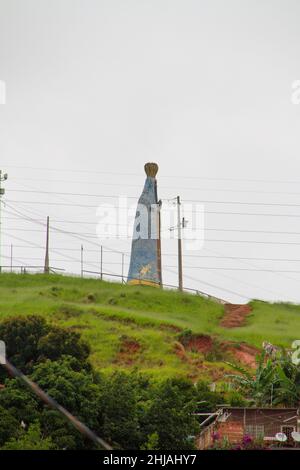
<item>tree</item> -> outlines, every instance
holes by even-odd
[[[8,358],[23,371],[46,392],[58,402],[92,429],[97,430],[102,422],[99,381],[101,381],[101,376],[95,373],[88,362],[89,348],[78,333],[61,328],[49,326],[42,317],[36,316],[10,318],[0,324],[1,338],[7,343]],[[87,440],[58,412],[48,408],[32,391],[28,389],[20,379],[10,379],[5,380],[5,386],[0,395],[0,427],[4,426],[0,433],[0,446],[10,439],[17,438],[16,430],[20,430],[21,420],[27,427],[38,421],[45,437],[51,437],[57,448],[75,449],[92,447],[95,445]],[[14,441],[14,446],[19,445]]]
[[[29,426],[28,431],[23,433],[20,437],[16,438],[14,437],[9,440],[2,448],[2,450],[50,450],[55,448],[51,439],[51,438],[47,437],[47,438],[43,437],[41,432],[40,425],[37,421]]]
[[[50,328],[43,317],[39,316],[32,315],[28,316],[17,316],[3,320],[0,324],[0,339],[5,342],[7,358],[17,367],[22,369],[23,371],[28,372],[33,364],[37,361],[39,353],[38,350],[38,345],[40,338],[44,336],[49,332]]]
[[[40,426],[43,431],[44,435],[50,437],[57,448],[57,449],[70,450],[87,448],[91,447],[90,443],[85,441],[83,437],[65,417],[55,410],[44,407],[39,417]]]
[[[210,390],[207,383],[199,381],[195,384],[194,389],[194,396],[197,402],[197,411],[202,412],[210,412],[215,411],[218,404],[223,403],[223,398],[221,394],[214,392]]]
[[[159,450],[159,436],[157,432],[150,434],[147,438],[147,439],[146,443],[141,446],[141,450]]]
[[[20,316],[7,319],[0,323],[0,338],[6,343],[7,355],[8,359],[17,367],[26,373],[30,373],[34,365],[39,362],[49,359],[55,361],[59,359],[64,355],[68,355],[74,357],[78,360],[78,371],[82,368],[90,369],[88,358],[90,351],[89,345],[81,338],[79,333],[60,327],[49,325],[42,316]]]
[[[162,450],[173,450],[177,449],[186,450],[194,448],[192,437],[198,432],[199,426],[193,413],[196,407],[196,400],[189,395],[191,389],[186,389],[187,394],[183,392],[179,384],[170,379],[154,387],[152,399],[146,409],[144,426],[148,436],[155,434],[158,435],[157,449]]]
[[[22,421],[27,424],[37,420],[40,412],[39,407],[41,406],[37,399],[33,394],[23,383],[20,379],[7,379],[5,383],[5,387],[0,393],[0,407],[3,408],[20,423]]]
[[[35,382],[47,393],[70,412],[85,422],[85,424],[93,428],[98,427],[99,417],[100,390],[98,385],[94,383],[94,378],[90,373],[84,370],[78,372],[78,360],[69,356],[65,356],[58,361],[53,361],[47,360],[35,366],[31,378]]]
[[[12,437],[16,437],[20,434],[21,428],[20,422],[8,411],[6,410],[1,406],[0,409],[0,446],[2,446],[8,439]]]
[[[125,449],[134,449],[139,448],[140,442],[140,436],[138,416],[137,384],[135,377],[121,372],[117,372],[106,380],[102,390],[102,403],[103,423],[102,428],[105,437],[115,442]]]
[[[76,358],[79,362],[79,369],[86,364],[90,351],[90,347],[86,342],[82,340],[80,334],[77,332],[58,327],[52,327],[47,334],[39,339],[37,350],[40,356],[55,361],[59,359],[64,355],[68,355]]]
[[[79,368],[76,359],[67,356],[59,361],[53,362],[48,360],[36,366],[30,378],[40,385],[42,389],[55,399],[60,404],[91,428],[97,430],[101,421],[100,390],[99,385],[94,382],[94,377],[86,371],[79,372],[73,369]],[[22,420],[27,427],[38,421],[44,437],[50,437],[58,449],[77,449],[93,447],[92,443],[84,438],[65,417],[58,412],[48,407],[37,397],[18,379],[8,379],[0,395],[0,427],[1,425],[1,409],[4,408],[12,419],[12,423],[18,422],[16,429],[20,429],[20,424]],[[7,426],[7,431],[2,440],[0,430],[0,446],[10,438],[16,437],[13,426]],[[5,420],[9,419],[7,414]]]

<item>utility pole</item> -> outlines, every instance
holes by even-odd
[[[0,274],[2,271],[2,259],[1,254],[2,256],[1,235],[1,226],[2,222],[1,221],[2,203],[2,197],[5,193],[5,189],[1,187],[1,182],[6,181],[8,177],[7,173],[5,173],[2,177],[2,170],[0,170]]]
[[[49,224],[49,216],[47,216],[47,221],[46,238],[46,251],[45,255],[44,272],[45,274],[49,274],[50,270],[49,263]]]
[[[161,246],[161,209],[162,201],[160,200],[159,199],[157,207],[158,211],[158,218],[157,223],[158,227],[157,242],[157,251],[158,269],[159,283],[161,288],[163,287],[162,280],[162,265]]]
[[[103,247],[101,244],[101,252],[100,267],[100,276],[102,282],[103,279]]]
[[[122,253],[122,284],[124,284],[124,253]]]
[[[13,270],[13,246],[11,243],[10,258],[10,262],[11,274]]]
[[[156,220],[157,228],[156,237],[157,259],[157,270],[158,276],[159,286],[162,287],[162,269],[161,248],[161,209],[162,201],[158,200],[157,181],[155,178],[155,197],[157,202],[156,209],[156,215],[157,219]],[[151,219],[151,223],[152,225],[152,221]],[[151,229],[152,231],[152,226]]]
[[[81,245],[81,278],[83,278],[83,254],[84,248],[83,250],[83,245]]]
[[[181,218],[180,206],[181,204],[180,200],[180,196],[177,196],[177,220],[178,240],[178,287],[179,291],[183,291],[183,280],[182,259],[182,244],[181,227],[182,223]]]

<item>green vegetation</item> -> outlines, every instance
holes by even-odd
[[[23,433],[23,435],[17,439],[14,437],[10,438],[2,448],[1,450],[49,450],[56,449],[52,442],[51,438],[42,438],[40,426],[38,422],[37,422],[30,425],[28,431]]]
[[[271,303],[255,300],[250,303],[253,312],[247,318],[247,325],[244,327],[236,328],[226,331],[217,329],[219,333],[227,338],[236,341],[241,340],[258,347],[261,347],[263,341],[267,341],[275,345],[285,347],[290,347],[292,342],[296,339],[300,338],[300,305],[296,305],[289,303]]]
[[[237,388],[247,399],[249,403],[255,406],[274,406],[281,405],[289,407],[298,407],[300,398],[300,369],[299,365],[294,363],[292,356],[283,349],[269,357],[264,351],[257,359],[257,367],[254,376],[240,366],[232,365],[239,374],[229,376]]]
[[[193,412],[197,411],[197,404],[205,392],[206,404],[212,394],[204,384],[200,390],[190,381],[183,379],[168,379],[157,382],[151,380],[145,374],[117,372],[107,376],[96,372],[91,366],[86,355],[89,346],[76,333],[71,348],[68,339],[69,330],[52,326],[39,316],[13,317],[0,323],[0,327],[3,340],[7,342],[7,356],[16,358],[29,377],[62,406],[111,444],[114,448],[127,449],[148,448],[153,445],[158,449],[194,449],[194,439],[190,439],[190,434],[195,435],[199,430],[199,425]],[[95,449],[99,447],[82,435],[58,410],[49,408],[22,380],[3,373],[0,395],[0,449],[6,450]],[[54,347],[58,347],[55,360],[48,358],[53,355]],[[14,334],[17,340],[15,345],[10,339]],[[44,348],[46,338],[47,349]]]
[[[9,306],[5,311],[1,306],[0,337],[6,343],[7,357],[62,406],[117,449],[189,450],[194,448],[195,437],[199,432],[199,417],[194,413],[215,411],[221,402],[234,406],[256,405],[261,406],[297,406],[300,395],[300,368],[285,351],[275,351],[267,358],[264,354],[257,357],[258,363],[255,375],[236,362],[230,364],[227,360],[232,347],[240,347],[228,342],[229,333],[221,335],[222,306],[201,298],[145,288],[139,288],[60,277],[3,275],[1,279],[1,302]],[[97,449],[96,445],[81,434],[57,411],[50,408],[17,378],[13,378],[0,368],[0,450],[16,449]],[[203,324],[211,326],[210,335],[204,330],[183,328],[178,325],[191,319],[191,324],[200,324],[203,310]],[[157,317],[162,313],[152,312],[151,308],[166,309],[164,322]],[[294,317],[298,314],[297,307],[284,306]],[[173,304],[177,317],[172,323],[170,310]],[[218,382],[217,392],[212,392],[208,384]],[[252,317],[244,328],[246,332],[252,327]],[[130,309],[130,296],[135,301],[135,308]],[[126,308],[120,306],[124,298],[128,300]],[[216,442],[216,448],[227,444]],[[259,445],[247,442],[246,447]],[[233,369],[238,370],[238,375],[231,374]],[[71,291],[77,301],[71,301]],[[270,330],[277,332],[274,324]],[[9,285],[15,280],[15,288]],[[13,289],[14,296],[8,296]],[[276,320],[281,316],[277,311]]]
[[[79,332],[90,348],[90,361],[96,369],[109,374],[116,370],[131,371],[136,368],[154,377],[172,377],[177,376],[219,380],[229,368],[223,361],[232,359],[217,346],[223,342],[246,343],[260,348],[264,340],[280,346],[289,347],[300,331],[300,306],[288,304],[271,304],[259,301],[252,301],[252,313],[248,316],[246,326],[229,329],[219,326],[224,313],[223,306],[203,297],[171,291],[164,291],[149,287],[128,286],[91,279],[84,279],[54,275],[26,275],[2,274],[0,278],[0,321],[11,316],[41,315],[56,327],[68,327],[69,331]],[[178,339],[184,331],[190,331],[192,335],[210,335],[214,342],[212,351],[204,353],[184,346],[178,344]]]

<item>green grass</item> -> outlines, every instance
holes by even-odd
[[[250,303],[253,309],[247,320],[247,325],[244,327],[227,330],[220,328],[216,330],[218,334],[235,341],[246,341],[251,344],[261,348],[263,341],[268,341],[275,345],[285,347],[290,347],[292,342],[296,339],[300,339],[300,306],[287,303],[269,303],[255,300]]]
[[[300,306],[288,304],[273,304],[257,301],[251,303],[253,310],[244,327],[229,329],[222,328],[219,323],[224,313],[223,306],[198,296],[148,287],[129,286],[92,279],[84,279],[54,275],[30,275],[0,274],[0,320],[9,316],[35,314],[43,315],[51,322],[78,330],[91,346],[91,360],[95,367],[105,372],[110,372],[116,368],[130,370],[135,368],[155,376],[185,376],[209,378],[216,369],[225,370],[226,366],[220,362],[207,362],[201,354],[187,353],[186,359],[180,358],[175,351],[176,342],[180,331],[188,329],[197,334],[211,335],[222,341],[227,340],[247,343],[260,347],[263,341],[269,341],[277,345],[289,346],[294,339],[300,339]],[[120,353],[124,338],[137,342],[140,350],[131,354]]]

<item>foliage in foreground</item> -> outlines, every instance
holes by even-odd
[[[198,432],[199,426],[193,413],[202,394],[190,381],[181,379],[156,382],[141,374],[119,372],[106,376],[95,372],[89,363],[87,355],[88,348],[76,332],[55,329],[39,317],[23,317],[6,320],[0,326],[0,332],[7,345],[8,358],[12,358],[26,372],[29,377],[58,402],[116,448],[130,449],[149,448],[153,446],[157,449],[193,449],[193,441],[190,437]],[[94,444],[84,438],[64,417],[41,402],[19,379],[3,376],[4,387],[0,392],[0,448],[5,449],[78,449],[95,448]]]
[[[299,406],[300,398],[300,366],[293,363],[292,355],[283,349],[272,356],[267,356],[265,352],[257,357],[257,367],[254,375],[241,367],[233,364],[229,364],[240,374],[236,375],[227,375],[234,383],[236,388],[248,399],[249,403],[258,406],[285,406],[294,407]]]

